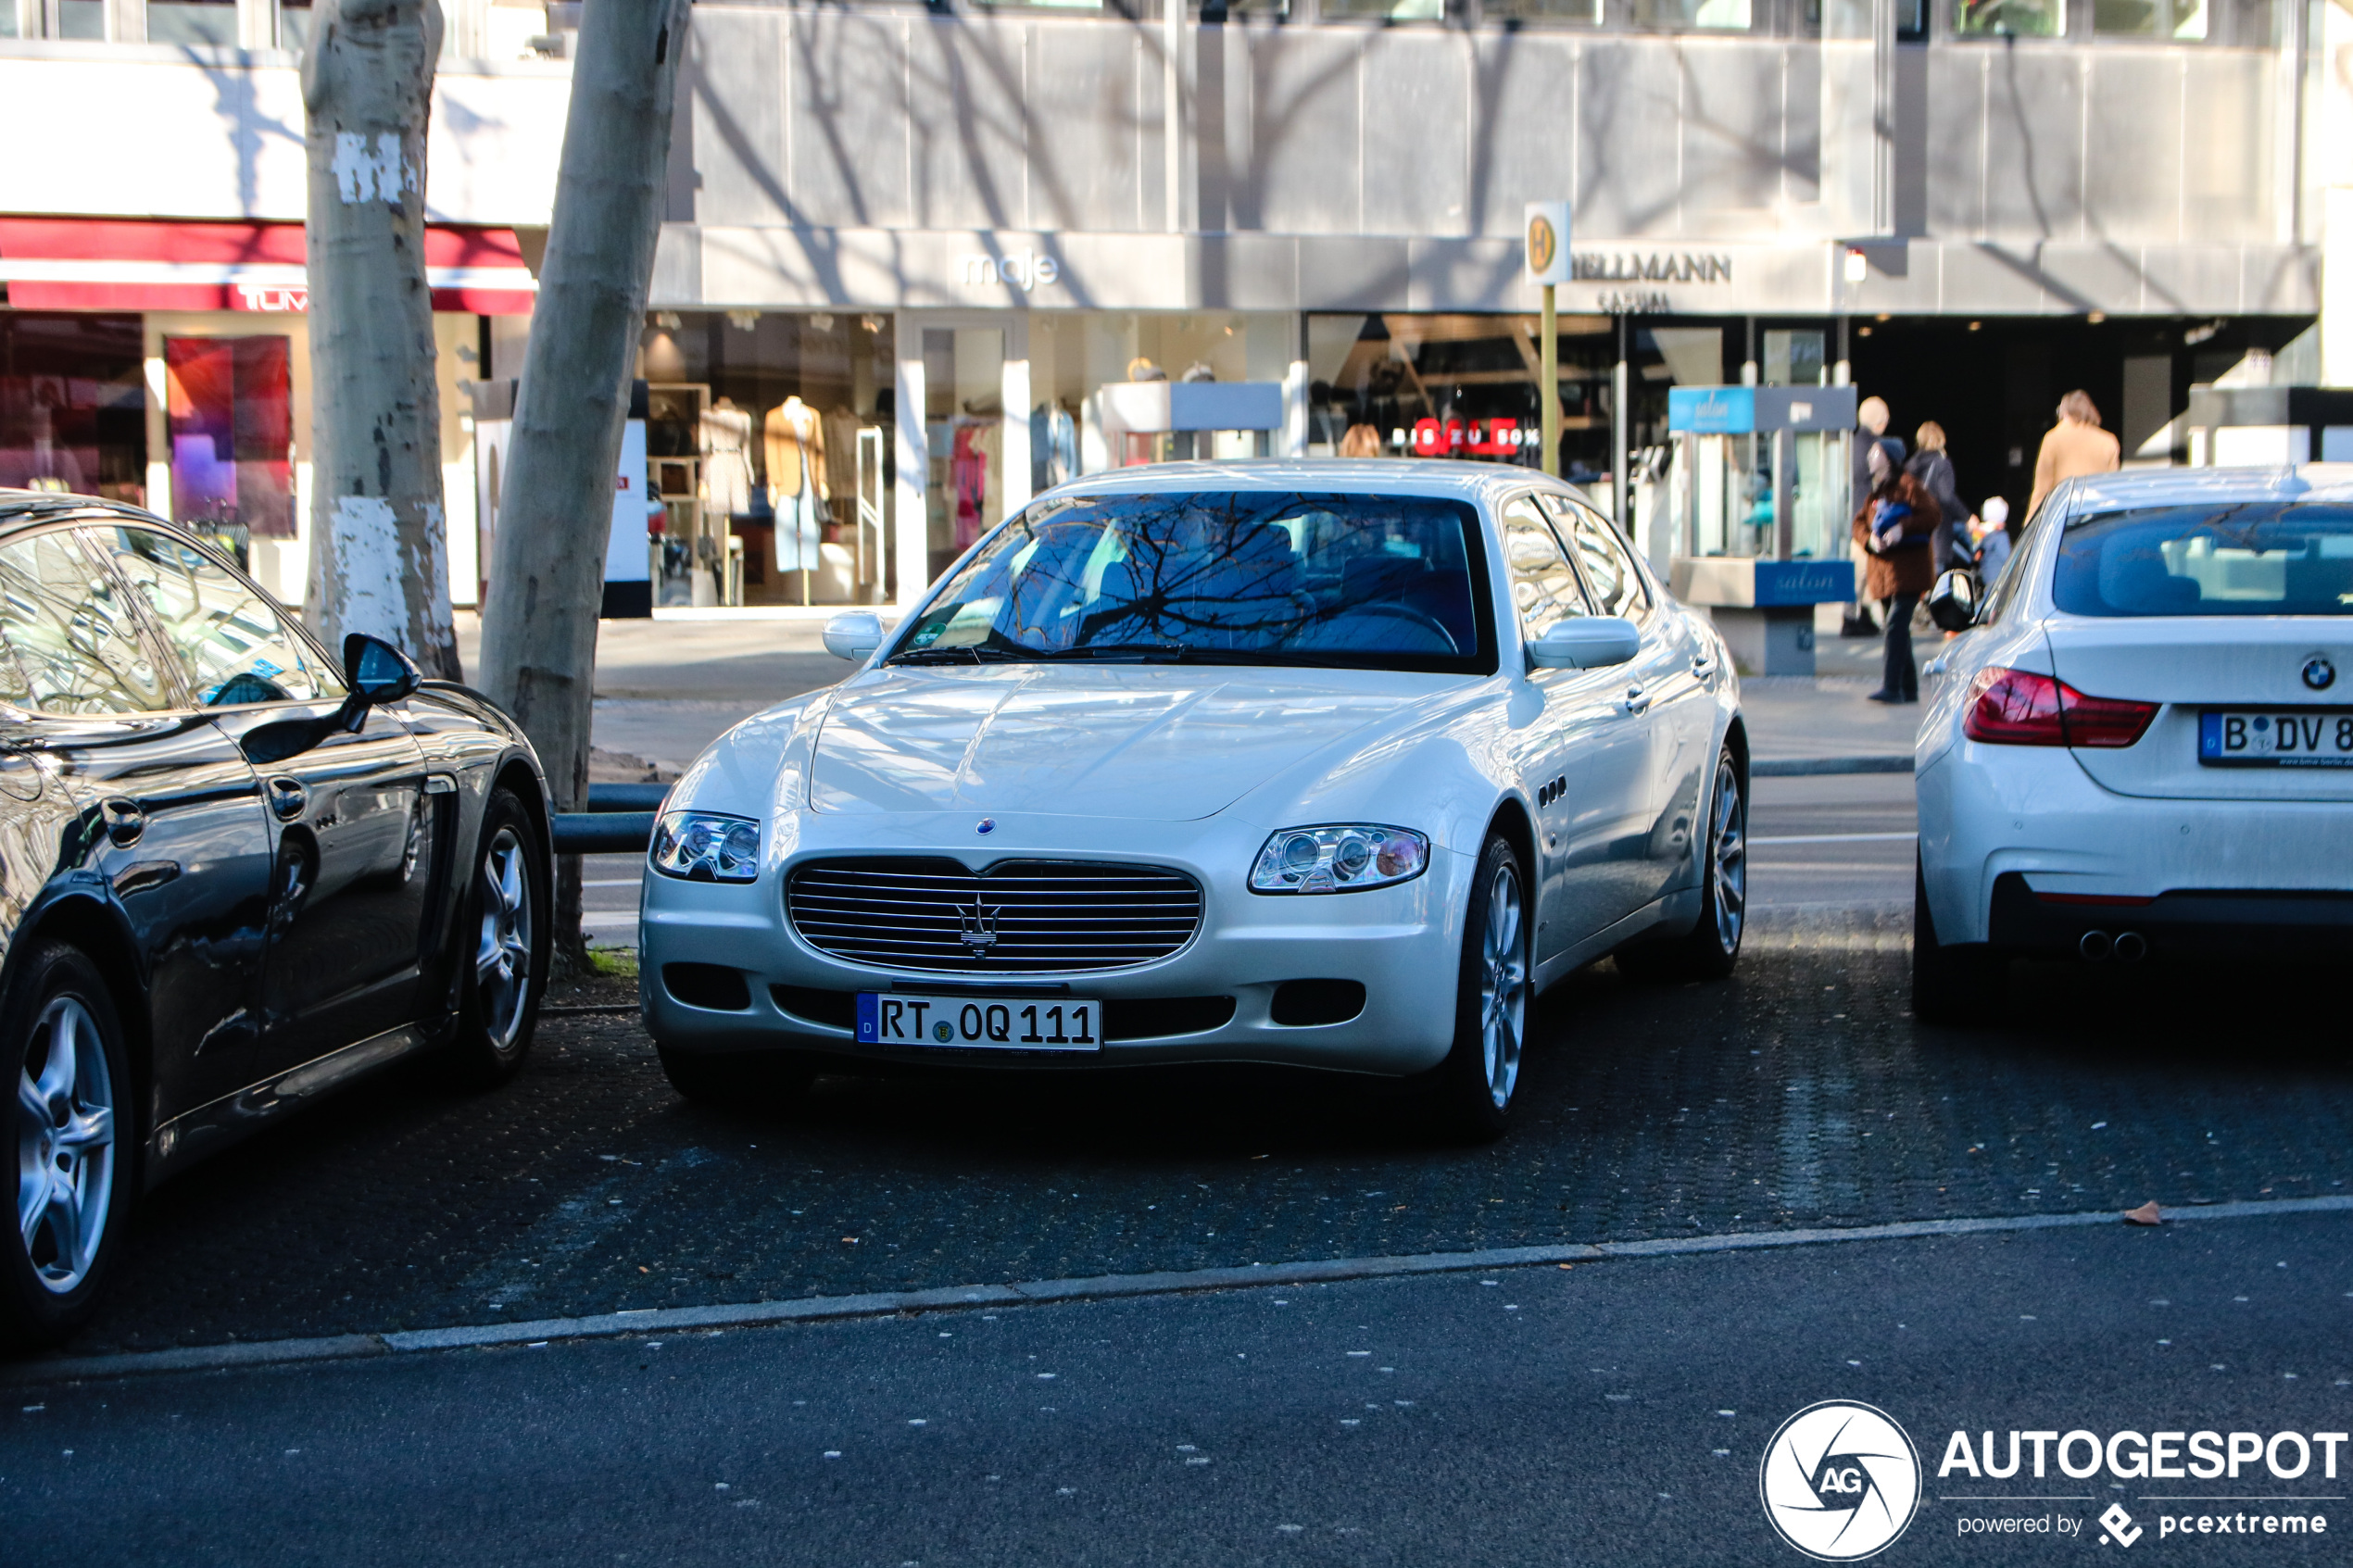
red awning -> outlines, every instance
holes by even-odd
[[[9,304],[27,309],[302,311],[308,306],[304,229],[300,224],[0,218],[0,281],[6,282]],[[434,310],[488,315],[528,315],[537,288],[512,230],[429,225],[425,234],[425,263]]]

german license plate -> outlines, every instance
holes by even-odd
[[[1047,1051],[1093,1051],[1101,1048],[1101,1002],[1061,996],[983,997],[899,993],[859,993],[857,999],[857,1039],[863,1044]]]
[[[2296,709],[2206,709],[2201,716],[2199,757],[2202,764],[2332,768],[2353,768],[2353,709],[2302,710]]]

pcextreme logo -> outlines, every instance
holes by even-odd
[[[1759,1470],[1760,1496],[1768,1522],[1792,1548],[1820,1562],[1850,1562],[1870,1557],[1900,1538],[1913,1518],[1920,1498],[1922,1467],[1918,1453],[1903,1428],[1883,1411],[1866,1404],[1834,1400],[1812,1404],[1786,1420],[1768,1444]]]

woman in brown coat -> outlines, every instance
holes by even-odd
[[[1942,520],[1937,503],[1918,479],[1895,467],[1883,447],[1875,444],[1868,454],[1873,488],[1851,523],[1852,537],[1865,549],[1868,562],[1865,592],[1886,605],[1886,653],[1882,685],[1869,699],[1888,703],[1918,702],[1918,675],[1910,646],[1910,621],[1921,596],[1932,587],[1938,568],[1931,546]]]

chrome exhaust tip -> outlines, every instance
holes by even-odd
[[[2118,935],[2114,939],[2112,949],[2115,960],[2124,963],[2137,963],[2146,956],[2147,945],[2145,938],[2140,933],[2128,931]]]
[[[2084,934],[2079,944],[2079,953],[2084,961],[2096,963],[2108,960],[2116,949],[2117,944],[2105,931],[2093,930]]]

